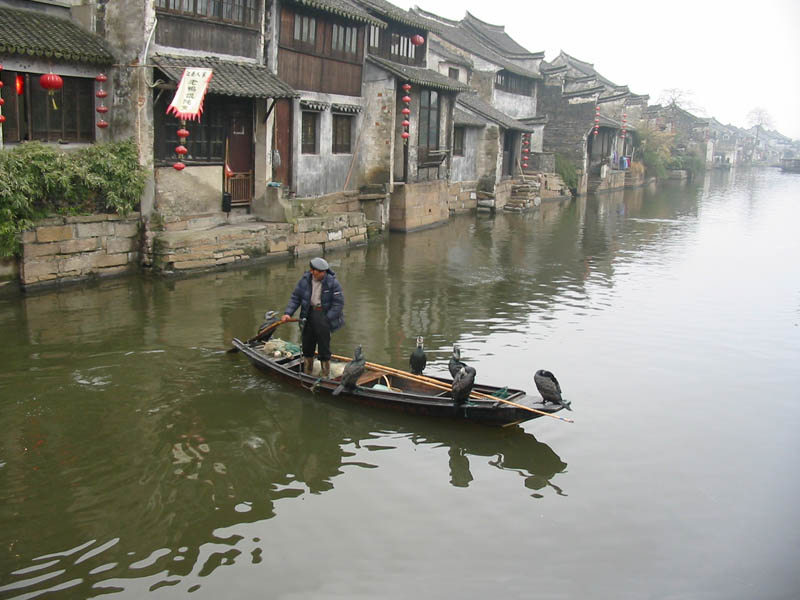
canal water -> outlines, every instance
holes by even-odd
[[[329,257],[345,289],[347,326],[334,335],[334,352],[345,355],[362,343],[368,360],[405,369],[417,335],[424,336],[430,374],[443,374],[454,342],[482,381],[535,391],[533,372],[544,367],[554,372],[573,405],[572,424],[544,417],[502,430],[402,415],[315,396],[257,372],[241,354],[226,353],[232,337],[251,337],[268,309],[282,310],[305,262],[264,264],[241,270],[170,280],[127,279],[0,300],[0,598],[158,598],[403,599],[407,598],[782,599],[798,598],[800,540],[800,324],[800,176],[755,170],[710,173],[700,181],[543,205],[529,214],[461,215],[442,228],[405,235]],[[280,337],[298,341],[295,325],[285,325]]]

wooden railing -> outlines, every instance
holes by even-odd
[[[247,207],[251,204],[252,198],[252,191],[253,175],[251,170],[247,172],[234,172],[232,176],[226,178],[225,185],[225,191],[231,194],[231,207]]]

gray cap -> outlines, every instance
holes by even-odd
[[[327,261],[320,257],[314,257],[310,262],[310,267],[317,270],[322,271],[326,271],[329,269],[329,265]]]

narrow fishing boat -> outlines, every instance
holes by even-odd
[[[351,359],[334,355],[331,361],[330,378],[323,377],[317,372],[303,373],[303,356],[296,346],[278,339],[265,342],[261,338],[244,341],[234,338],[232,351],[240,351],[259,369],[302,386],[318,394],[332,395],[339,387],[339,398],[353,400],[363,404],[393,408],[409,413],[503,426],[515,424],[543,416],[551,417],[568,422],[572,420],[553,415],[565,407],[561,404],[545,402],[540,398],[528,396],[525,391],[475,383],[467,400],[462,403],[454,402],[451,392],[453,381],[449,379],[417,375],[390,367],[368,362],[354,386],[341,389],[342,369]]]

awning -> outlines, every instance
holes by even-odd
[[[407,82],[427,88],[455,92],[462,92],[470,90],[469,86],[439,73],[425,68],[412,66],[398,63],[372,55],[368,55],[367,60],[399,78],[403,82]]]
[[[300,96],[297,92],[262,65],[222,60],[215,57],[201,57],[162,55],[152,56],[152,61],[171,81],[179,82],[186,67],[209,68],[213,70],[213,76],[209,84],[208,92],[214,94],[255,98],[292,98]]]

